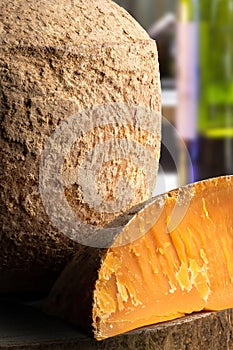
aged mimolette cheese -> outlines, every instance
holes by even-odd
[[[115,221],[112,227],[121,227],[112,244],[107,250],[97,250],[93,248],[83,247],[83,253],[78,255],[74,259],[66,268],[53,288],[45,306],[47,312],[60,316],[78,325],[87,331],[93,330],[95,338],[99,340],[113,336],[143,326],[177,318],[195,311],[206,310],[219,310],[233,307],[233,176],[226,176],[202,181],[165,194],[154,198],[130,211],[123,217]]]
[[[30,292],[48,290],[78,246],[65,235],[71,234],[70,224],[75,223],[79,224],[79,236],[76,242],[80,242],[83,231],[81,226],[86,224],[101,227],[132,206],[150,197],[156,177],[160,151],[160,123],[161,97],[158,61],[156,45],[143,28],[122,8],[110,0],[0,0],[0,109],[1,131],[0,141],[1,155],[1,191],[0,214],[1,229],[0,236],[1,251],[0,258],[0,293]]]

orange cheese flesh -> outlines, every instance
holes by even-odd
[[[137,214],[125,227],[105,256],[98,274],[98,278],[95,284],[93,310],[93,325],[96,339],[101,340],[139,327],[177,318],[189,313],[206,309],[211,310],[219,310],[233,307],[233,176],[228,176],[204,181],[188,186],[184,198],[179,198],[178,190],[162,196],[163,201],[161,210],[161,200],[155,200]],[[183,219],[178,223],[174,224],[176,217],[183,209]],[[120,246],[126,237],[132,241]],[[142,234],[135,239],[135,228]]]

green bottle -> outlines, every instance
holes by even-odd
[[[205,178],[227,174],[233,174],[233,0],[199,0],[198,5],[198,43],[199,78],[198,97],[198,113],[197,126],[198,138],[196,158],[194,161],[196,168],[195,179],[198,180]]]

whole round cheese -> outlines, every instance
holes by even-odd
[[[0,264],[0,292],[46,291],[79,244],[100,246],[105,244],[98,240],[97,230],[134,205],[150,198],[156,180],[160,151],[160,124],[161,98],[159,72],[156,44],[128,13],[110,0],[2,0],[0,7],[0,101],[2,161],[1,166],[1,216],[2,230],[0,234],[1,247]]]

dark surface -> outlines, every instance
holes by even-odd
[[[196,164],[196,168],[195,181],[218,176],[225,175],[229,175],[233,174],[233,138],[209,138],[200,136],[197,141],[197,150],[196,159],[194,159],[194,164]]]
[[[0,300],[0,350],[7,349],[21,350],[25,349],[30,350],[38,349],[45,350],[109,350],[197,350],[233,350],[233,310],[222,311],[210,313],[210,312],[201,313],[185,317],[180,319],[141,329],[100,342],[95,341],[87,337],[74,328],[55,318],[46,316],[39,311],[38,304],[32,303],[20,303],[16,301],[8,300]]]

